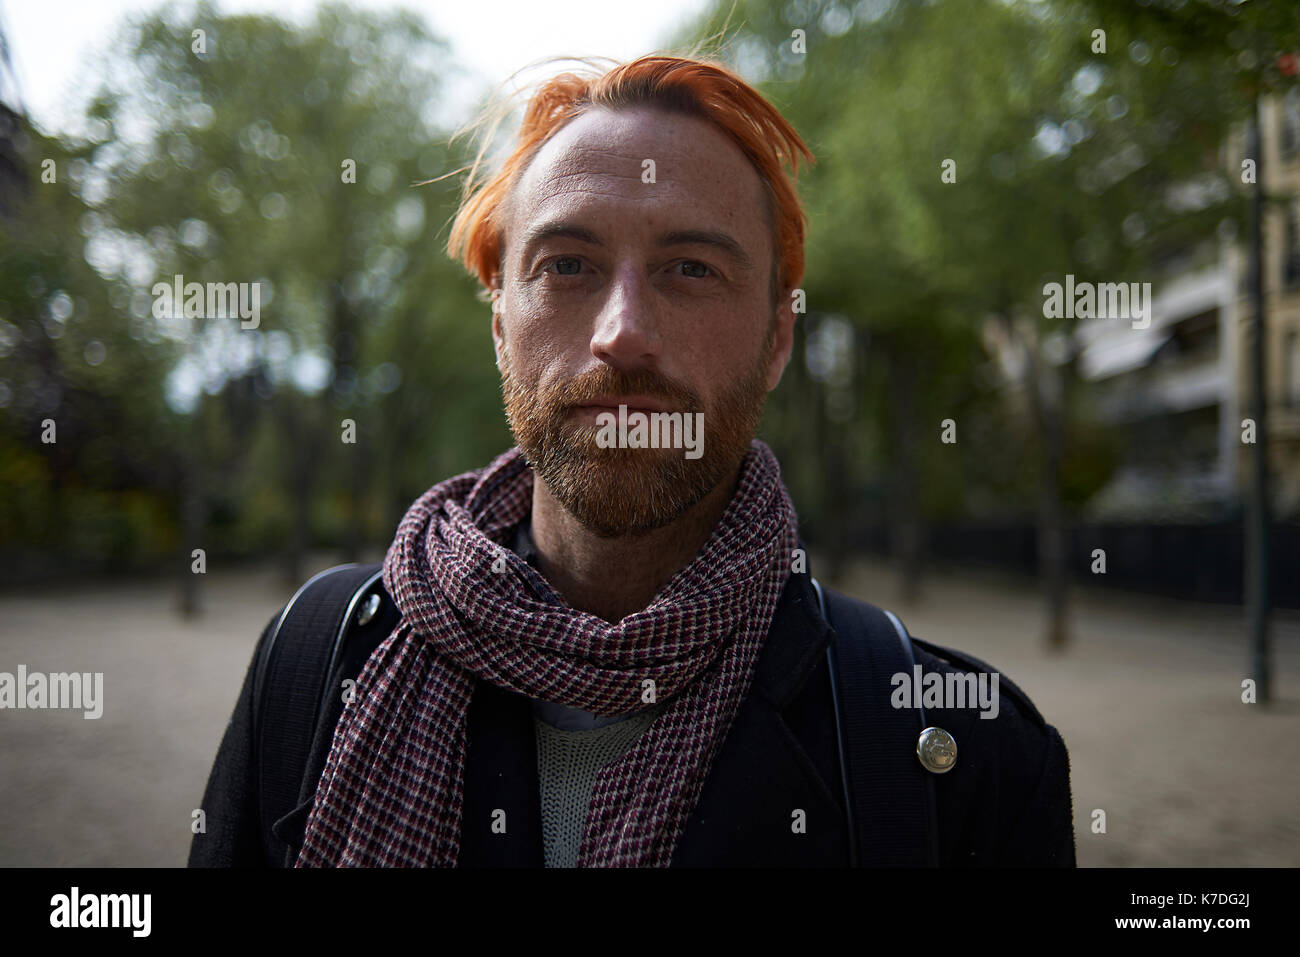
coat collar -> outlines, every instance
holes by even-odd
[[[832,630],[820,608],[820,604],[808,572],[790,574],[777,604],[769,632],[756,667],[754,686],[778,711],[784,711],[803,688],[830,643]]]
[[[823,663],[833,632],[823,615],[808,573],[792,573],[785,585],[755,670],[754,682],[720,748],[672,858],[673,866],[699,867],[804,866],[848,863],[847,828],[837,770],[830,687],[810,680],[816,675],[829,677]]]

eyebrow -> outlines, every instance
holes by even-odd
[[[714,247],[729,255],[747,269],[753,269],[751,258],[736,239],[723,231],[702,229],[673,230],[656,238],[656,245],[662,248],[677,245],[704,245]],[[529,230],[525,237],[522,248],[525,254],[535,245],[550,239],[565,238],[600,246],[605,245],[594,231],[568,222],[553,222],[542,224]]]
[[[657,245],[664,247],[676,245],[706,245],[718,248],[732,257],[747,269],[752,269],[752,261],[739,242],[725,232],[713,230],[680,230],[661,235],[657,241]]]

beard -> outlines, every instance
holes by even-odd
[[[774,323],[757,363],[725,388],[713,409],[705,409],[697,392],[648,368],[625,372],[604,364],[577,377],[544,390],[535,382],[524,382],[514,375],[508,348],[502,345],[503,393],[508,423],[528,463],[547,485],[552,495],[585,527],[602,538],[636,536],[671,524],[704,498],[737,468],[757,430],[767,395],[766,372],[774,342]],[[596,441],[601,428],[579,422],[572,410],[602,395],[637,395],[659,398],[670,412],[703,413],[703,453],[698,459],[687,459],[682,448],[601,448]]]

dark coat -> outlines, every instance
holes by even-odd
[[[808,574],[793,574],[784,589],[748,695],[722,747],[672,859],[673,866],[848,866],[848,837],[833,707],[825,650],[835,634],[821,613]],[[1075,866],[1075,852],[1067,751],[1060,736],[1019,689],[1002,676],[998,718],[987,721],[975,709],[927,709],[927,721],[950,732],[959,746],[956,767],[936,779],[940,861],[943,866]],[[479,682],[470,705],[459,867],[544,866],[536,746],[530,699]],[[251,737],[251,693],[252,667],[218,753],[204,798],[208,832],[193,837],[189,866],[274,866],[280,863],[264,846],[257,810],[257,784]],[[914,657],[925,673],[997,669],[914,638]],[[308,799],[276,829],[297,853],[311,803]],[[318,734],[309,767],[322,767],[331,736]],[[492,833],[492,814],[497,808],[506,811],[507,833]],[[793,808],[806,811],[806,833],[795,833],[791,826]]]

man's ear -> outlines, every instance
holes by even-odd
[[[504,336],[501,324],[501,301],[502,289],[497,282],[491,289],[491,303],[492,315],[491,328],[497,367],[500,373],[504,371],[502,355],[504,346]]]
[[[767,390],[771,391],[777,386],[791,357],[793,348],[793,332],[797,316],[794,311],[793,290],[786,290],[776,304],[775,328],[771,331],[774,339],[767,372]]]

